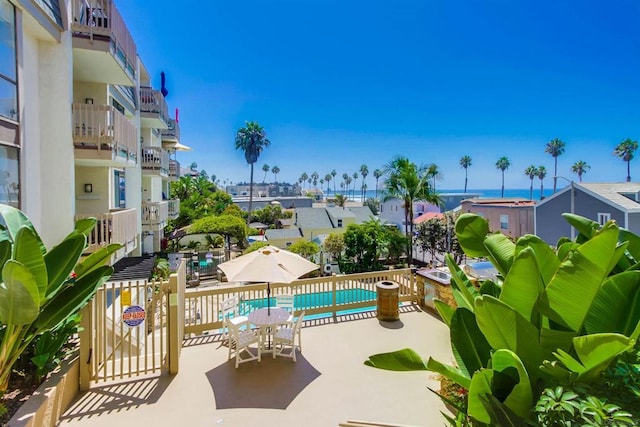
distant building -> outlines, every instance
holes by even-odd
[[[443,212],[454,210],[460,206],[463,200],[468,199],[476,199],[480,197],[480,193],[440,193],[438,195],[442,201]]]
[[[269,244],[284,249],[288,247],[302,238],[299,228],[291,228],[289,229],[267,229],[265,233],[265,238]]]
[[[284,196],[280,197],[258,197],[254,194],[252,205],[252,209],[261,209],[270,204],[279,204],[282,209],[292,209],[302,207],[311,207],[313,204],[313,199],[309,197],[293,197],[295,196],[288,197]],[[232,202],[245,211],[248,211],[249,201],[249,196],[243,196],[241,197],[232,197]]]
[[[297,227],[300,231],[306,240],[312,240],[316,237],[338,232],[343,233],[350,224],[360,224],[369,220],[373,217],[371,210],[366,206],[359,206],[357,207],[328,207],[300,208],[295,210],[293,227]]]
[[[603,225],[609,220],[615,220],[619,226],[623,227],[636,234],[640,234],[640,183],[573,183],[538,203],[535,208],[535,234],[551,245],[555,245],[560,237],[572,237],[571,227],[562,216],[562,213],[571,212],[590,219]]]
[[[461,201],[461,213],[474,213],[487,218],[491,231],[499,231],[506,235],[515,239],[526,234],[532,234],[534,231],[534,210],[535,202],[522,198],[508,198],[486,199],[474,198]]]
[[[393,224],[403,231],[406,223],[405,222],[404,201],[400,199],[391,199],[380,204],[380,210],[378,214],[379,219],[388,223]],[[425,213],[429,212],[440,213],[440,208],[437,206],[427,202],[421,201],[414,201],[413,206],[413,211],[414,217],[411,219],[414,220]]]
[[[293,197],[301,195],[300,187],[298,183],[291,184],[282,182],[284,183],[253,183],[253,194],[254,198],[263,197]],[[249,196],[250,188],[250,183],[239,183],[235,185],[229,185],[225,187],[225,191],[232,196]]]

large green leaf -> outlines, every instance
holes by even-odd
[[[505,405],[498,400],[494,395],[488,395],[482,399],[485,407],[491,418],[493,425],[503,427],[529,427],[530,425],[527,421],[518,416]]]
[[[451,285],[453,295],[459,307],[469,308],[470,312],[474,310],[474,300],[479,294],[478,292],[466,275],[456,263],[450,254],[445,254],[445,261],[449,269],[452,276],[450,282],[450,287]]]
[[[524,249],[528,247],[533,249],[540,274],[545,285],[550,282],[550,281],[560,264],[560,260],[551,247],[539,237],[534,235],[525,235],[518,239],[516,246],[516,256]]]
[[[49,281],[46,295],[47,299],[53,298],[67,278],[68,279],[81,255],[85,245],[86,239],[84,234],[76,233],[69,236],[59,244],[51,249],[44,257],[48,274]]]
[[[488,425],[491,423],[491,417],[482,400],[488,395],[492,395],[492,384],[495,371],[491,369],[482,369],[481,371],[477,372],[473,375],[469,389],[468,400],[468,408],[467,413],[475,420]]]
[[[533,407],[533,393],[532,388],[527,371],[521,360],[514,352],[504,349],[499,349],[491,357],[492,363],[491,367],[496,371],[504,372],[512,368],[517,372],[518,378],[511,392],[503,402],[507,407],[520,417],[526,418]]]
[[[3,281],[0,285],[0,323],[7,325],[27,325],[31,323],[38,317],[39,311],[39,299],[38,288],[35,279],[32,274],[25,266],[14,260],[10,260],[5,263],[2,272],[2,277]]]
[[[636,262],[640,262],[640,238],[637,234],[633,233],[626,229],[620,227],[619,234],[619,242],[629,242],[626,249]]]
[[[450,328],[450,337],[453,354],[460,369],[470,378],[475,372],[487,366],[487,364],[491,356],[491,347],[478,327],[475,316],[472,312],[464,308],[457,308],[452,316]]]
[[[502,233],[495,233],[487,236],[484,242],[485,247],[487,250],[487,256],[495,267],[503,277],[506,277],[511,266],[512,265],[515,253],[515,243],[514,243]]]
[[[561,265],[557,272],[541,296],[538,307],[541,313],[545,314],[550,319],[580,333],[585,318],[598,291],[609,271],[610,262],[614,254],[617,241],[617,228],[613,223],[609,223],[591,239],[579,247],[577,251],[571,252],[568,257]]]
[[[113,271],[113,267],[103,266],[76,280],[75,285],[66,287],[59,292],[55,297],[48,301],[42,310],[40,315],[34,324],[39,334],[54,328],[68,316],[74,314],[83,307],[101,285],[109,278]]]
[[[475,214],[463,213],[456,222],[455,227],[456,235],[460,246],[468,256],[474,258],[487,256],[487,252],[483,242],[489,231],[489,224],[487,220]]]
[[[640,271],[634,270],[625,272],[609,277],[598,291],[584,322],[585,330],[590,333],[614,332],[629,336],[633,331],[640,318]]]
[[[10,241],[8,240],[0,240],[0,270],[2,269],[6,261],[10,259],[11,258],[12,250],[12,246]]]
[[[76,221],[75,226],[75,231],[76,231],[88,237],[90,233],[95,227],[97,220],[96,218],[84,218]]]
[[[432,371],[440,374],[450,379],[459,385],[463,387],[468,390],[472,379],[468,376],[458,368],[442,364],[442,363],[430,357],[427,363],[427,368]]]
[[[563,213],[562,215],[567,222],[588,239],[592,238],[600,228],[600,224],[594,221],[576,214],[568,213]]]
[[[38,237],[41,252],[44,253],[46,249],[35,229],[33,225],[26,215],[21,211],[9,205],[0,204],[0,225],[6,227],[3,232],[13,243],[17,234],[21,227],[25,226],[32,229]]]
[[[78,279],[79,279],[95,269],[105,265],[110,259],[112,254],[123,247],[121,244],[109,244],[106,246],[101,248],[84,259],[76,265],[75,272]]]
[[[39,296],[38,301],[44,300],[47,286],[47,270],[43,255],[40,249],[40,241],[33,229],[23,226],[18,232],[15,237],[14,250],[14,259],[24,265],[32,274],[37,284]]]
[[[396,371],[405,371],[428,370],[424,361],[418,353],[408,347],[397,351],[372,355],[364,363],[365,365],[381,369]]]
[[[520,251],[516,257],[510,270],[502,286],[502,291],[499,299],[516,310],[524,317],[535,325],[540,326],[540,321],[538,312],[534,310],[539,297],[544,289],[544,284],[539,270],[535,252],[531,247],[526,247]]]
[[[480,295],[490,295],[499,298],[502,290],[501,286],[497,284],[493,281],[489,279],[486,279],[481,282],[482,283],[479,290]]]
[[[451,318],[456,309],[443,301],[435,298],[433,300],[434,305],[440,316],[449,327],[451,323]]]
[[[540,345],[544,354],[551,355],[554,350],[561,349],[569,352],[573,345],[573,338],[578,334],[574,331],[568,331],[552,329],[544,327],[540,329]]]

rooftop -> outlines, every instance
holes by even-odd
[[[640,193],[640,183],[634,182],[626,182],[622,183],[575,183],[576,187],[581,187],[592,192],[624,210],[633,210],[637,211],[640,209],[640,205],[637,200]]]
[[[445,363],[452,361],[448,329],[443,322],[409,304],[400,308],[400,322],[379,322],[373,312],[306,321],[302,331],[302,353],[295,364],[289,359],[264,357],[260,363],[253,361],[242,364],[235,370],[233,361],[226,360],[228,351],[220,335],[205,335],[185,340],[181,356],[179,374],[173,377],[134,379],[126,383],[97,387],[81,395],[66,412],[59,426],[70,426],[187,425],[191,427],[219,425],[238,426],[293,426],[320,427],[335,426],[347,420],[363,420],[415,426],[440,426],[445,423],[439,412],[445,408],[436,395],[427,389],[439,386],[434,374],[427,372],[392,372],[367,367],[363,363],[370,355],[409,347],[415,349],[425,359],[431,356]]]

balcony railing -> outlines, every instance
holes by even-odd
[[[114,151],[117,156],[123,156],[130,160],[136,160],[137,154],[137,128],[126,117],[112,106],[76,103],[72,104],[73,121],[73,141],[76,148],[93,148],[100,151],[105,149]]]
[[[101,39],[110,41],[111,52],[130,76],[135,76],[137,52],[134,41],[113,0],[72,0],[72,31],[74,36],[87,38],[91,40]]]
[[[168,129],[162,130],[162,141],[167,142],[179,142],[180,138],[180,130],[179,123],[174,119],[169,119],[169,125]]]
[[[168,176],[169,170],[169,157],[168,153],[165,149],[158,147],[142,147],[141,162],[141,166],[143,170],[152,171],[156,171],[163,176]]]
[[[179,179],[181,175],[180,172],[181,167],[179,162],[176,160],[170,160],[169,163],[169,177],[177,179]]]
[[[167,201],[169,202],[168,206],[168,211],[169,219],[175,219],[179,216],[180,212],[180,199],[171,199]]]
[[[88,215],[76,215],[75,220],[91,217],[95,217],[98,221],[96,226],[89,235],[87,241],[88,246],[85,252],[92,253],[109,244],[116,243],[123,245],[123,248],[116,252],[112,261],[114,262],[134,250],[137,246],[137,214],[136,209],[132,209],[112,210],[107,213]]]
[[[140,107],[141,119],[156,119],[160,121],[159,125],[153,125],[157,128],[164,128],[168,127],[169,123],[168,107],[164,97],[160,91],[149,88],[140,88]]]
[[[142,225],[152,225],[157,226],[164,227],[169,217],[169,201],[163,201],[159,202],[142,202]]]

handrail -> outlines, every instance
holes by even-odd
[[[103,144],[108,144],[112,145],[111,149],[116,151],[116,153],[126,153],[128,158],[133,159],[137,158],[137,130],[135,125],[131,122],[120,112],[112,106],[107,105],[95,104],[73,103],[72,108],[73,123],[72,132],[72,136],[74,143],[87,143],[94,144],[98,150],[103,150]]]

